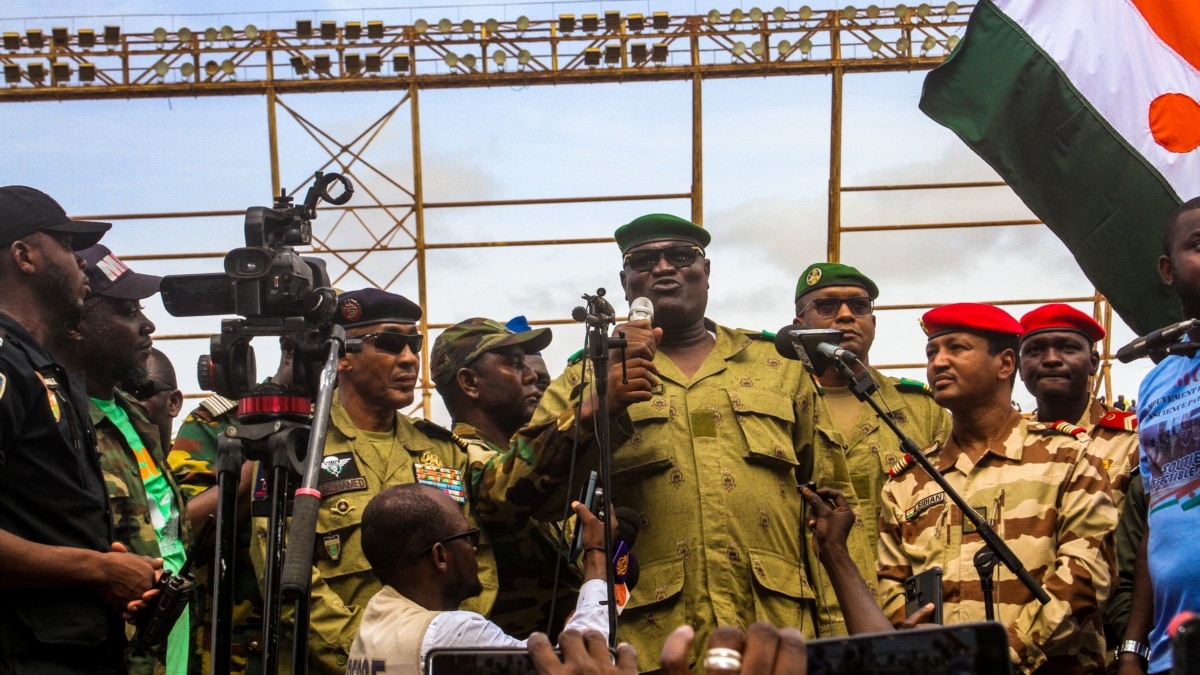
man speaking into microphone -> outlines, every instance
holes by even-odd
[[[836,364],[831,363],[817,377],[818,386],[809,390],[805,407],[814,411],[800,420],[805,434],[810,434],[816,460],[829,462],[842,456],[849,471],[849,485],[828,480],[820,486],[841,490],[858,518],[854,528],[865,533],[865,544],[857,544],[854,535],[847,544],[870,590],[876,591],[875,571],[881,491],[889,472],[904,465],[899,438],[879,420],[874,410],[865,402],[858,400]],[[806,329],[835,329],[843,332],[838,347],[854,354],[879,386],[878,400],[905,434],[921,448],[942,441],[950,429],[949,413],[935,402],[928,387],[923,382],[887,376],[869,366],[870,351],[875,339],[876,321],[872,306],[879,293],[878,285],[854,267],[838,263],[820,262],[809,265],[799,277],[796,288],[794,325]],[[845,624],[834,594],[824,588],[817,597],[822,634],[846,634]],[[809,565],[818,565],[813,545],[808,547]]]

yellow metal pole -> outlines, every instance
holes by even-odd
[[[841,156],[843,69],[837,66],[832,71],[830,152],[828,206],[827,261],[836,262],[840,260],[840,245],[841,231],[840,226],[841,188]],[[831,33],[834,37],[835,59],[840,58],[836,55],[837,47],[837,31]]]
[[[700,74],[696,74],[693,78],[692,97],[692,123],[693,127],[692,144],[692,180],[691,221],[703,227],[703,144],[702,121],[702,82]]]
[[[409,92],[410,101],[413,168],[413,205],[415,224],[415,239],[418,283],[418,302],[422,309],[421,332],[427,335],[429,328],[429,318],[427,302],[427,270],[424,216],[423,181],[421,150],[418,88],[415,82],[410,85]],[[431,339],[423,341],[421,359],[422,364],[421,375],[422,400],[421,407],[423,416],[427,418],[431,417],[431,399],[432,386],[430,378],[429,355]]]
[[[276,115],[276,92],[274,86],[269,86],[267,90],[267,113],[270,171],[273,197],[280,194],[281,186],[281,181],[279,161]]]

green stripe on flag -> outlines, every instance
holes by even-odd
[[[1145,333],[1179,319],[1178,300],[1157,274],[1157,261],[1161,253],[1161,231],[1169,214],[1182,202],[1160,174],[1118,135],[1072,86],[1068,78],[1023,30],[987,0],[980,1],[970,18],[964,39],[946,61],[926,77],[919,108],[930,117],[953,131],[1000,175],[1032,211],[1067,245],[1089,280],[1108,298],[1122,319],[1138,333]],[[1079,33],[1082,39],[1104,39],[1074,26],[1062,27]]]

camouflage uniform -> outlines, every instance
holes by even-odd
[[[214,394],[187,415],[177,434],[167,461],[176,475],[184,496],[189,500],[216,486],[217,442],[224,429],[237,421],[237,402]],[[250,554],[251,533],[247,523],[238,523],[233,580],[233,607],[231,629],[232,659],[229,672],[256,675],[261,672],[262,599]],[[212,590],[209,564],[196,569],[196,593],[193,601],[199,618],[191,671],[197,674],[211,672],[211,652]]]
[[[1110,537],[1116,522],[1116,512],[1100,460],[1086,452],[1086,434],[1077,439],[1052,425],[1021,420],[1013,427],[1000,451],[988,450],[975,465],[955,448],[936,446],[924,451],[953,488],[986,518],[1052,598],[1043,607],[1007,569],[997,565],[994,599],[998,619],[1008,627],[1011,657],[1021,673],[1077,673],[1104,669],[1104,644],[1100,610],[1109,595],[1112,572]],[[905,617],[903,579],[937,565],[943,569],[944,623],[955,624],[984,619],[982,593],[972,558],[983,543],[940,487],[919,468],[909,468],[884,486],[879,551],[880,600],[886,615],[896,624]]]
[[[97,449],[111,508],[115,540],[124,544],[129,552],[153,558],[161,557],[157,536],[137,458],[120,430],[95,403],[89,401],[89,415],[96,431]],[[131,396],[117,389],[115,401],[127,414],[151,459],[169,483],[179,515],[180,540],[186,551],[191,542],[191,530],[185,503],[179,487],[167,465],[159,440],[159,430],[147,417],[144,410]],[[131,653],[128,665],[131,673],[165,673],[166,641],[151,654]],[[193,629],[196,625],[195,604],[190,605]],[[127,625],[127,636],[132,638],[135,628]]]
[[[414,462],[455,470],[465,480],[466,469],[472,461],[487,462],[488,456],[471,457],[453,439],[450,432],[434,424],[397,413],[392,452],[383,458],[354,424],[340,401],[340,392],[335,390],[319,483],[323,498],[318,514],[311,593],[309,637],[310,664],[312,673],[342,673],[366,603],[382,586],[363,554],[359,537],[362,512],[371,498],[387,487],[415,482]],[[491,544],[485,536],[477,554],[480,580],[485,590],[482,595],[464,602],[461,608],[487,615],[495,600],[498,586]],[[266,545],[267,518],[254,518],[255,537],[252,552],[257,573],[261,579]],[[290,612],[283,613],[281,644],[291,644]],[[464,503],[464,513],[474,527],[479,523]],[[290,665],[284,657],[280,666],[286,670]]]
[[[803,552],[801,500],[797,487],[797,473],[806,478],[811,471],[808,439],[798,439],[796,422],[811,382],[797,362],[782,359],[762,334],[730,329],[705,321],[717,342],[692,378],[685,377],[668,357],[659,352],[654,359],[661,382],[650,401],[636,403],[610,425],[614,431],[612,461],[614,502],[638,510],[643,521],[635,549],[640,565],[640,579],[620,620],[620,639],[638,647],[640,671],[658,670],[658,655],[668,633],[687,622],[698,630],[691,658],[696,661],[716,625],[747,626],[760,619],[800,628],[809,638],[815,634],[813,593]],[[527,453],[524,448],[542,433],[570,438],[574,430],[574,409],[580,400],[583,364],[575,363],[551,385],[529,427],[522,431],[498,472],[504,474],[516,461],[544,468],[556,463],[564,480],[570,456],[570,443],[540,445],[540,450],[559,451],[557,458]],[[536,485],[513,483],[511,498],[532,505]],[[503,474],[492,485],[505,485]]]
[[[802,423],[811,425],[813,448],[818,461],[835,465],[844,461],[849,473],[849,482],[825,480],[822,485],[842,490],[852,502],[857,500],[855,529],[864,531],[866,544],[856,547],[854,538],[849,542],[851,554],[869,588],[876,592],[876,556],[881,505],[879,499],[889,471],[904,464],[899,438],[882,422],[868,404],[860,402],[860,413],[853,436],[847,440],[824,401],[824,391],[818,384],[802,404],[811,414],[804,417]],[[949,413],[935,403],[927,385],[918,381],[889,377],[874,369],[867,368],[880,387],[875,399],[919,448],[938,443],[946,438],[950,428]],[[847,634],[835,593],[824,587],[818,594],[819,632],[822,636]],[[819,563],[811,544],[808,548],[810,568],[817,570]]]
[[[1118,410],[1091,398],[1083,416],[1077,425],[1085,429],[1092,440],[1087,451],[1099,459],[1108,475],[1114,502],[1119,514],[1123,507],[1123,502],[1130,483],[1132,473],[1138,466],[1137,413]]]
[[[515,524],[484,523],[493,548],[498,574],[499,590],[489,620],[503,629],[506,634],[523,640],[535,631],[555,633],[575,606],[575,599],[582,581],[581,569],[564,561],[560,573],[553,629],[547,630],[551,602],[555,595],[554,575],[557,557],[555,553],[564,534],[567,549],[570,545],[574,522],[573,518],[560,522],[545,522],[526,518]],[[488,443],[472,425],[459,422],[452,427],[455,440],[469,452],[473,459],[470,469],[472,482],[480,482],[485,463],[477,460],[497,456],[503,449]]]

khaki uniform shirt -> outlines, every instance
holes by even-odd
[[[993,527],[1051,598],[1050,603],[1042,606],[1007,568],[997,565],[994,597],[997,619],[1008,627],[1011,657],[1021,673],[1064,673],[1093,672],[1104,667],[1104,643],[1100,610],[1109,596],[1113,565],[1109,541],[1116,523],[1116,512],[1101,461],[1086,452],[1086,444],[1049,424],[1031,423],[1021,419],[1001,446],[987,451],[977,463],[943,444],[924,451],[946,479]],[[943,615],[945,625],[984,620],[983,597],[973,559],[983,542],[942,490],[920,467],[911,467],[884,486],[879,551],[879,593],[884,612],[894,624],[905,618],[903,579],[938,565],[943,569]]]
[[[834,466],[844,461],[849,473],[848,481],[828,479],[821,485],[838,489],[857,500],[855,531],[861,531],[866,545],[855,545],[855,539],[848,542],[851,554],[870,589],[877,592],[876,567],[879,519],[881,511],[880,494],[891,470],[904,465],[904,454],[898,438],[867,403],[859,402],[859,418],[849,439],[841,430],[824,401],[823,391],[816,386],[800,404],[808,414],[802,418],[802,423],[810,425],[814,453],[819,461]],[[914,443],[921,448],[941,442],[947,437],[950,427],[949,413],[935,402],[924,383],[885,376],[880,371],[868,368],[879,388],[875,399]],[[818,598],[820,635],[846,635],[844,619],[832,589],[819,589]],[[819,563],[810,545],[809,565],[816,567]]]
[[[386,457],[386,465],[350,419],[335,390],[319,483],[323,501],[318,512],[311,593],[309,646],[311,673],[344,673],[350,648],[369,599],[383,587],[361,549],[360,528],[362,513],[370,499],[387,487],[415,482],[414,463],[434,464],[455,470],[465,484],[470,459],[467,451],[455,442],[449,432],[423,420],[413,420],[397,412],[392,452]],[[490,611],[497,592],[496,569],[491,547],[485,535],[477,554],[480,580],[485,590],[482,595],[464,602],[462,607],[485,615]],[[256,518],[253,557],[261,580],[266,546],[267,518]],[[281,644],[290,644],[290,613],[285,612]],[[474,528],[479,524],[465,503],[462,509]],[[282,668],[288,668],[287,658],[281,659]]]
[[[619,638],[636,646],[640,671],[658,670],[659,655],[667,634],[683,623],[694,626],[697,634],[691,657],[696,661],[718,625],[748,626],[758,620],[799,628],[807,637],[814,637],[814,595],[804,552],[804,529],[796,471],[807,479],[812,459],[807,440],[796,437],[800,401],[807,397],[811,381],[798,362],[783,359],[762,335],[708,324],[717,337],[712,351],[690,379],[660,352],[653,359],[661,382],[650,401],[635,403],[613,425],[612,479],[614,503],[635,509],[641,515],[641,529],[634,551],[640,563],[640,578],[619,621]],[[555,425],[567,436],[573,427],[571,412],[583,394],[584,363],[575,363],[550,386],[530,426]]]
[[[1092,398],[1078,425],[1086,430],[1092,440],[1087,451],[1099,459],[1108,475],[1115,505],[1119,514],[1123,508],[1124,498],[1128,491],[1132,473],[1139,463],[1136,413],[1117,410]]]

